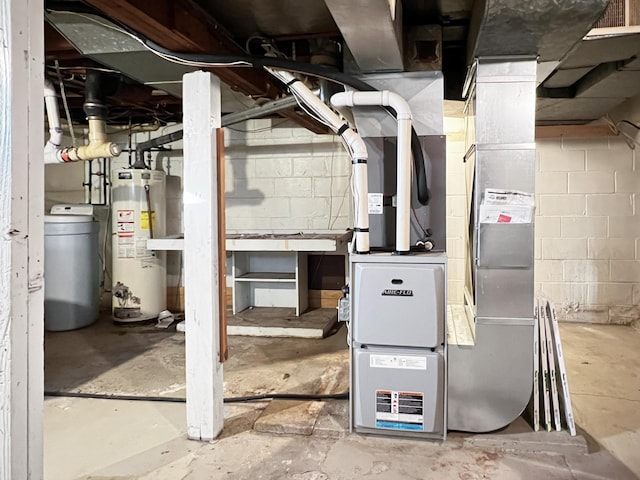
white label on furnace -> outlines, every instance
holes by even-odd
[[[402,369],[423,370],[427,370],[427,358],[419,356],[408,356],[386,355],[376,355],[372,354],[370,357],[370,367],[375,368],[391,368]]]
[[[368,214],[383,214],[383,193],[368,193]]]

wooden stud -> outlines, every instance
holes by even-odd
[[[220,282],[219,250],[225,246],[219,244],[219,221],[217,155],[216,129],[221,127],[220,98],[220,80],[209,72],[193,72],[183,76],[184,176],[184,248],[186,355],[187,435],[192,439],[208,441],[217,437],[223,429],[223,369],[220,360],[220,289],[224,287]]]

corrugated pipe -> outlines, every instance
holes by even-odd
[[[355,205],[355,220],[354,231],[356,253],[369,253],[370,247],[369,235],[367,163],[368,155],[365,143],[359,135],[344,122],[341,118],[307,87],[291,73],[270,68],[264,68],[281,81],[325,123],[342,138],[350,151],[353,173],[353,193]]]
[[[410,220],[411,198],[411,133],[412,129],[411,122],[412,117],[409,105],[400,95],[389,91],[365,92],[356,92],[351,91],[334,94],[331,98],[331,102],[334,107],[373,106],[382,106],[394,108],[398,124],[397,143],[397,179],[396,204],[397,208],[396,223],[396,244],[395,251],[399,254],[408,254],[410,250]]]

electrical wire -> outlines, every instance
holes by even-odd
[[[297,62],[292,60],[273,57],[260,57],[248,55],[220,55],[174,52],[161,46],[125,25],[112,19],[100,17],[111,23],[105,23],[97,19],[95,15],[88,15],[84,13],[74,12],[67,9],[63,12],[74,14],[94,22],[104,27],[127,35],[161,58],[179,64],[203,68],[241,66],[260,68],[272,68],[301,74],[310,75],[344,85],[362,91],[377,91],[377,89],[365,82],[351,75],[336,71],[329,67],[320,65]],[[413,154],[417,186],[417,196],[420,203],[424,205],[428,204],[430,199],[423,154],[419,139],[414,128],[412,126],[411,141],[411,147]],[[391,107],[382,107],[386,112],[395,117],[396,113]]]
[[[241,133],[260,133],[266,131],[268,131],[274,128],[276,128],[290,121],[288,120],[290,119],[285,119],[280,122],[276,124],[272,124],[268,127],[263,127],[255,129],[240,129],[228,126],[224,127],[230,130]]]
[[[107,400],[130,401],[165,402],[169,403],[186,403],[186,398],[182,397],[148,396],[92,393],[84,392],[45,391],[43,396],[48,397],[75,398]],[[223,403],[240,403],[258,401],[282,399],[291,400],[341,400],[349,398],[349,391],[333,394],[317,394],[277,393],[223,398]]]

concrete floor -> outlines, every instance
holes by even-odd
[[[640,333],[628,327],[562,324],[562,331],[574,409],[582,436],[572,440],[567,434],[534,433],[521,421],[504,431],[489,435],[451,434],[445,443],[346,434],[346,401],[227,404],[225,430],[219,439],[208,444],[185,440],[185,405],[180,403],[136,402],[85,399],[49,398],[45,400],[45,477],[51,480],[96,479],[281,479],[304,480],[377,478],[382,479],[511,479],[546,478],[553,479],[640,478],[640,381]],[[148,327],[115,327],[106,318],[89,328],[72,332],[46,334],[45,386],[48,390],[184,397],[184,338],[181,334]],[[225,365],[225,397],[270,392],[341,392],[348,387],[348,363],[344,328],[324,340],[230,337],[230,359]],[[287,434],[278,434],[285,424]]]

